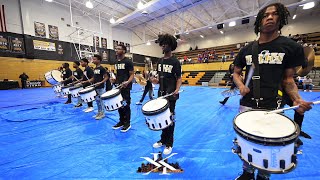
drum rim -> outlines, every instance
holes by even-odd
[[[84,89],[79,91],[78,93],[81,94],[85,94],[89,92],[93,91],[96,89],[94,87],[90,87],[88,88],[84,88]],[[90,90],[89,91],[89,89],[90,89]]]
[[[300,133],[300,129],[297,124],[284,114],[279,114],[291,120],[291,121],[294,125],[296,129],[296,131],[291,134],[290,135],[279,138],[274,138],[262,137],[251,134],[240,129],[235,123],[236,118],[243,113],[251,111],[268,111],[265,109],[253,109],[239,113],[234,119],[233,122],[233,127],[237,134],[243,138],[249,141],[264,145],[269,146],[281,146],[290,144],[294,142],[298,137]]]
[[[73,86],[72,88],[71,86],[69,90],[71,91],[79,88],[83,88],[83,86]]]
[[[117,88],[118,91],[116,93],[108,95],[109,96],[103,96],[103,94],[101,95],[101,99],[104,100],[112,98],[117,96],[122,92],[118,89]],[[113,88],[112,90],[114,90]],[[109,91],[111,91],[110,89]]]
[[[163,112],[169,108],[169,103],[167,99],[165,99],[167,102],[165,106],[157,110],[151,111],[145,111],[143,110],[143,106],[147,104],[148,102],[153,101],[151,100],[147,101],[142,107],[141,109],[143,114],[146,115],[156,115]],[[152,99],[154,100],[156,99]]]
[[[52,70],[47,72],[44,74],[45,81],[46,80],[49,84],[54,85],[58,84],[58,83],[62,81],[59,81],[52,76],[52,72],[55,71],[59,71],[57,70]],[[46,74],[49,73],[50,73],[51,78],[56,82],[54,83],[49,82],[47,78],[45,77],[47,77]]]

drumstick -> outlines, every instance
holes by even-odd
[[[171,93],[157,98],[157,99],[160,98],[164,98],[174,95],[174,92]],[[178,91],[179,93],[184,91],[185,90],[180,90]]]
[[[292,106],[287,108],[279,109],[267,112],[265,114],[277,113],[281,113],[287,110],[295,109],[299,108],[299,105],[295,105],[297,106]],[[315,101],[311,103],[314,105],[319,104],[320,104],[320,101]]]

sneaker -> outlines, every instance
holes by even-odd
[[[125,127],[124,125],[120,131],[123,132],[127,132],[131,127],[131,125],[126,125]]]
[[[105,114],[103,113],[98,114],[95,118],[96,120],[100,120],[105,117]]]
[[[227,102],[224,101],[220,101],[218,102],[223,105]]]
[[[312,92],[312,90],[309,90],[309,92]]]
[[[306,90],[303,91],[306,92]]]
[[[153,148],[159,148],[163,146],[163,144],[159,141],[153,144]]]
[[[237,180],[254,180],[254,173],[250,173],[244,170],[242,174],[235,179]]]
[[[83,111],[87,113],[93,111],[95,109],[92,107],[89,107]]]
[[[138,101],[140,102],[136,102],[136,105],[142,105],[142,102]]]
[[[256,180],[269,180],[270,178],[269,177],[265,177],[261,175],[258,174],[256,178]]]
[[[94,118],[98,117],[101,113],[102,112],[98,112],[96,115],[92,116]]]
[[[83,106],[81,105],[83,104],[78,104],[73,107],[77,108]]]
[[[120,122],[119,122],[111,128],[116,129],[118,129],[122,127],[124,125]]]
[[[171,153],[172,151],[172,147],[168,146],[170,147],[166,147],[163,152],[163,154],[167,155]]]
[[[67,101],[63,104],[70,104],[71,102],[72,101]]]
[[[296,146],[299,147],[302,145],[303,145],[303,143],[299,137],[296,142]]]
[[[300,134],[300,136],[305,137],[303,138],[311,139],[311,136],[306,133],[303,131],[301,131]]]

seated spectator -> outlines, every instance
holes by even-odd
[[[306,93],[307,88],[309,91],[310,92],[312,92],[313,84],[312,85],[312,80],[308,74],[306,77],[307,78],[303,80],[303,88]]]
[[[318,49],[317,47],[317,44],[315,42],[312,44],[312,48],[313,48],[316,53]]]
[[[225,52],[222,56],[222,61],[223,63],[226,62],[227,56],[226,58]]]
[[[191,46],[189,49],[189,51],[192,51],[193,50]]]
[[[234,56],[234,51],[232,49],[230,53],[230,58],[232,58],[233,60]]]
[[[192,62],[191,63],[192,59],[190,58],[188,58],[188,63],[191,64]]]
[[[195,50],[198,50],[198,46],[196,44]]]
[[[244,45],[245,46],[247,46],[249,43],[246,41]]]

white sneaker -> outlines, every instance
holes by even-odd
[[[312,90],[309,90],[309,92],[312,92]]]
[[[94,118],[98,117],[101,113],[102,112],[98,112],[96,115],[92,116]]]
[[[95,117],[96,120],[100,120],[105,117],[105,114],[103,113],[99,113],[101,114],[97,114],[99,115]]]
[[[89,107],[83,111],[87,113],[93,111],[95,109],[92,107]]]
[[[306,90],[303,91],[306,92]]]
[[[140,102],[136,102],[136,105],[141,105],[143,104],[139,101]]]
[[[159,148],[164,145],[160,142],[157,142],[153,144],[153,148]]]
[[[163,152],[163,154],[167,155],[171,153],[172,151],[172,147],[166,147]]]

